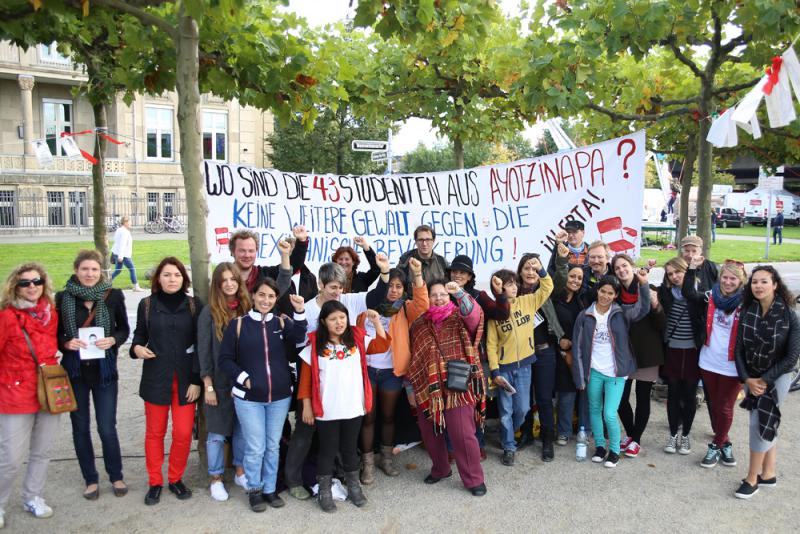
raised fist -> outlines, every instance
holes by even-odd
[[[446,291],[451,295],[454,296],[460,291],[461,291],[461,288],[456,282],[450,281],[445,286]]]
[[[297,240],[305,242],[308,238],[308,233],[305,226],[301,225],[293,227],[292,231],[294,236]]]
[[[380,268],[381,272],[387,272],[389,269],[389,261],[386,255],[381,253],[376,255],[376,262]]]
[[[567,246],[566,246],[561,242],[559,242],[557,248],[557,252],[559,257],[566,258],[569,254],[569,250]]]
[[[353,242],[360,247],[365,251],[369,250],[370,246],[367,240],[362,236],[358,236],[354,238]]]
[[[422,271],[422,265],[420,261],[415,258],[411,257],[413,258],[410,258],[408,263],[410,271],[415,275],[420,274]]]
[[[291,304],[296,312],[301,313],[304,311],[305,300],[302,296],[294,294],[290,294],[289,297]]]
[[[292,250],[292,246],[287,240],[283,239],[282,239],[278,242],[277,246],[279,250],[282,255],[288,255],[290,254]]]
[[[503,285],[502,281],[499,277],[495,276],[492,276],[491,281],[491,287],[493,292],[498,295],[502,293],[503,289]]]
[[[366,319],[370,321],[371,322],[375,323],[380,321],[380,316],[378,312],[374,310],[370,309],[369,308],[366,312]]]
[[[565,230],[561,229],[556,233],[555,238],[558,242],[563,242],[567,240],[568,236],[567,232]]]

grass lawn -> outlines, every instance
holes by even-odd
[[[770,246],[770,256],[768,261],[764,259],[765,246],[763,242],[731,241],[718,240],[712,244],[709,258],[718,263],[728,259],[735,259],[747,263],[791,261],[800,261],[800,245],[794,244],[785,244],[778,246]],[[661,250],[645,248],[641,252],[640,264],[644,265],[647,259],[655,258],[660,266],[667,260],[677,255],[678,250]]]
[[[72,263],[79,249],[94,249],[93,242],[86,242],[56,243],[9,244],[0,245],[0,276],[4,280],[15,266],[28,261],[37,261],[43,264],[52,280],[54,290],[62,289],[73,270]],[[189,261],[189,253],[188,240],[164,240],[162,241],[140,241],[134,243],[134,263],[142,287],[150,285],[144,278],[145,271],[155,267],[162,258],[169,255],[175,256],[188,265]],[[128,289],[132,287],[127,269],[124,268],[114,282],[114,287]]]
[[[729,228],[725,229],[721,228],[717,228],[717,235],[735,235],[761,237],[766,237],[766,228],[762,226],[745,225],[741,228]],[[783,238],[791,238],[800,239],[800,227],[788,226],[784,226],[783,233]]]

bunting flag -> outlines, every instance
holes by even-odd
[[[733,108],[726,111],[714,120],[707,136],[706,140],[718,148],[733,147],[738,144],[737,128],[741,128],[758,140],[761,136],[761,130],[757,115],[762,99],[766,102],[767,114],[770,127],[775,128],[784,127],[796,120],[795,100],[800,101],[800,63],[793,48],[789,47],[781,56],[775,56],[770,65],[765,70],[765,74],[748,94]]]
[[[86,130],[78,132],[63,132],[59,135],[62,139],[62,147],[65,151],[68,157],[75,158],[82,157],[93,164],[93,165],[98,163],[98,159],[91,154],[84,150],[79,148],[73,138],[71,137],[81,135],[94,134],[98,135],[111,142],[117,145],[121,145],[125,143],[110,136],[99,129],[93,130]]]
[[[32,141],[33,148],[37,159],[38,164],[42,167],[50,166],[53,162],[53,156],[46,141],[42,139]]]

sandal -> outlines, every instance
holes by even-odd
[[[128,492],[128,488],[124,481],[120,480],[112,483],[112,488],[113,492],[116,497],[121,497],[125,496]],[[118,482],[122,486],[117,486]]]
[[[95,487],[96,488],[92,491],[88,491],[88,489],[83,493],[83,497],[88,500],[93,501],[98,499],[99,497],[99,485],[97,484],[90,484],[87,488],[90,486],[94,485]]]

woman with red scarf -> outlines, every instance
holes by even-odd
[[[12,491],[15,477],[20,467],[27,461],[26,475],[22,488],[24,508],[38,518],[50,517],[54,513],[42,497],[46,479],[50,446],[59,426],[59,415],[40,410],[37,392],[37,364],[56,365],[58,320],[47,275],[43,267],[36,263],[26,263],[16,268],[7,279],[0,301],[0,529],[5,525],[5,508]]]
[[[429,292],[430,309],[412,324],[410,334],[412,358],[407,377],[413,386],[418,416],[418,422],[426,449],[433,463],[431,472],[424,480],[426,484],[434,484],[452,475],[445,437],[445,429],[454,449],[455,460],[464,486],[475,496],[484,496],[486,492],[478,442],[475,436],[476,423],[482,426],[485,413],[485,394],[484,379],[478,349],[483,332],[483,313],[481,307],[457,283],[440,280],[430,283]],[[466,361],[470,367],[466,391],[448,390],[448,363],[452,361]],[[452,294],[458,304],[449,300]]]

